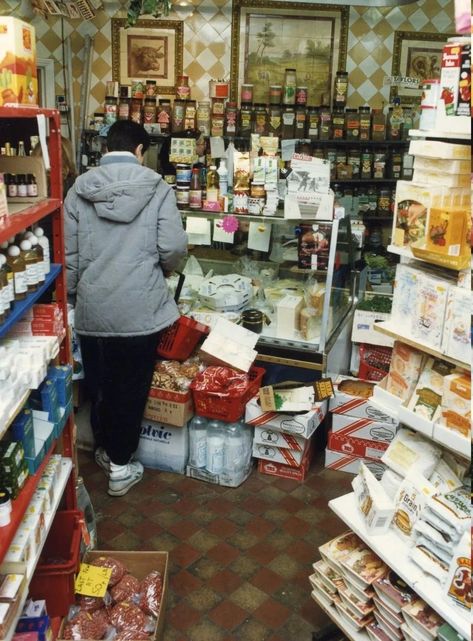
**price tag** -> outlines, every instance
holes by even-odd
[[[82,563],[78,574],[75,581],[75,592],[83,595],[97,597],[104,597],[106,592],[107,588],[112,572],[112,568],[99,567]]]
[[[333,383],[331,378],[322,378],[314,383],[315,397],[318,402],[325,400],[334,396],[334,392]]]

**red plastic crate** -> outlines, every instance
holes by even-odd
[[[175,323],[162,332],[157,349],[157,355],[165,359],[184,361],[190,356],[201,338],[205,335],[209,333],[210,327],[185,316],[181,316]]]
[[[55,516],[49,533],[42,551],[41,557],[29,586],[30,596],[34,599],[45,599],[49,616],[54,617],[67,615],[70,606],[74,601],[74,587],[75,575],[79,568],[79,558],[81,538],[81,526],[82,512],[75,510],[58,511]]]
[[[224,395],[218,392],[194,390],[191,384],[195,413],[204,417],[231,422],[238,420],[244,414],[246,403],[254,396],[258,393],[265,372],[265,368],[251,367],[249,374],[249,382],[247,388],[242,394],[230,393]]]
[[[360,363],[358,375],[360,379],[376,382],[380,381],[388,374],[390,366],[392,354],[392,348],[389,347],[361,344],[359,349],[360,355]]]

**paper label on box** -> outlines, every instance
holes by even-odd
[[[112,573],[112,568],[98,567],[93,565],[82,563],[78,574],[75,581],[75,592],[86,596],[101,597],[105,596]]]

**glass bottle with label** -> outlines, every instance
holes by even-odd
[[[280,105],[270,105],[269,110],[268,131],[269,135],[280,136],[281,132],[282,122],[282,109]]]
[[[332,115],[332,137],[335,141],[335,139],[340,140],[345,138],[345,115],[344,111],[340,109],[336,109]]]
[[[292,106],[286,106],[283,108],[282,119],[282,128],[281,135],[282,139],[293,139],[295,134],[295,108]]]
[[[308,106],[306,137],[310,140],[315,142],[319,136],[319,127],[320,119],[319,108],[314,106]]]
[[[219,178],[219,196],[223,196],[227,195],[228,191],[228,170],[226,164],[226,160],[223,158],[221,158],[217,171]]]
[[[246,103],[241,105],[239,117],[239,124],[238,131],[239,135],[243,137],[251,135],[253,124],[253,110],[251,104]]]
[[[377,141],[384,141],[386,138],[386,122],[384,114],[382,108],[376,108],[372,110],[372,124],[371,128],[372,134],[371,133],[372,140]]]
[[[297,106],[295,114],[295,138],[303,139],[305,135],[306,125],[306,108],[303,106]]]
[[[225,110],[225,123],[224,132],[227,137],[232,137],[236,136],[237,124],[237,106],[236,102],[229,101],[226,105]]]
[[[191,176],[189,198],[189,205],[191,209],[202,209],[202,191],[200,177],[200,167],[193,167]]]
[[[37,269],[38,258],[37,254],[32,250],[32,246],[29,240],[23,240],[20,244],[20,248],[21,254],[25,263],[27,288],[28,292],[34,291],[37,289],[39,280],[38,275],[38,267]]]
[[[207,173],[207,177],[206,184],[207,190],[206,198],[208,202],[217,202],[219,197],[219,177],[216,165],[211,165]]]
[[[15,245],[11,245],[7,251],[7,262],[13,273],[13,279],[15,300],[21,300],[25,299],[28,291],[26,275],[26,267],[25,262],[19,247]]]
[[[327,140],[331,139],[332,135],[332,115],[329,107],[325,105],[320,107],[320,115],[319,138],[322,140]]]
[[[128,120],[130,117],[130,107],[131,99],[127,97],[120,97],[118,107],[118,120]]]
[[[360,106],[359,109],[360,125],[359,130],[360,128],[359,140],[366,141],[370,140],[371,134],[371,115],[369,106]]]
[[[263,103],[256,103],[254,106],[254,125],[253,129],[254,133],[261,135],[267,135],[267,126],[268,116],[267,112],[266,107]]]
[[[372,163],[373,157],[371,151],[368,149],[364,149],[361,155],[361,176],[360,174],[361,179],[371,179],[372,175]]]
[[[176,99],[174,102],[172,112],[172,133],[182,133],[184,130],[185,104],[185,101]]]
[[[358,140],[360,132],[360,115],[356,109],[347,109],[345,113],[346,119],[346,140]]]
[[[18,193],[17,178],[15,174],[9,174],[7,189],[7,194],[9,198],[16,198],[18,195]]]
[[[269,101],[270,105],[280,105],[282,100],[282,85],[271,85],[269,89]]]
[[[337,71],[334,86],[334,94],[333,105],[334,109],[343,109],[346,107],[348,88],[348,73],[344,71]]]
[[[296,68],[286,68],[285,73],[285,77],[283,89],[283,105],[294,105],[296,97]]]
[[[139,124],[142,124],[142,98],[131,98],[130,115],[130,120]]]
[[[156,123],[156,97],[147,96],[144,101],[143,114],[143,124],[152,124]]]
[[[25,176],[24,174],[20,174],[18,175],[17,186],[17,196],[22,198],[27,197],[27,188]]]

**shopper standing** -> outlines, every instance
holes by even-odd
[[[176,204],[175,195],[159,174],[143,166],[143,155],[149,146],[149,136],[142,126],[130,121],[118,121],[110,128],[107,138],[107,152],[101,160],[100,166],[80,176],[68,193],[65,203],[65,232],[68,292],[75,302],[75,326],[80,338],[86,382],[92,401],[92,425],[98,447],[95,456],[97,463],[107,471],[109,478],[108,494],[121,497],[142,478],[143,466],[131,458],[138,445],[141,421],[153,372],[159,332],[177,320],[179,313],[166,285],[165,274],[175,269],[186,252],[187,239]]]

